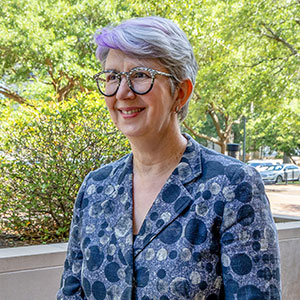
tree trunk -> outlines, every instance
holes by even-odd
[[[226,150],[226,142],[224,142],[220,145],[221,147],[221,153],[224,154],[225,154]]]
[[[283,163],[291,163],[290,155],[288,153],[284,153],[283,158]]]

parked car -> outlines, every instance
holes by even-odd
[[[276,161],[270,160],[249,160],[247,164],[251,166],[256,168],[256,169],[260,171],[260,170],[264,170],[268,168],[267,167],[276,165],[280,164]]]
[[[260,171],[261,176],[264,182],[273,183],[279,183],[287,180],[289,181],[293,180],[293,181],[297,180],[300,181],[300,167],[296,165],[292,164],[281,164],[283,165],[278,165],[270,166],[265,170]]]

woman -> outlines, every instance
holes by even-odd
[[[174,299],[280,299],[279,264],[278,246],[275,228],[262,182],[257,172],[239,161],[220,154],[201,146],[189,136],[180,132],[179,122],[185,118],[195,82],[197,66],[191,46],[183,32],[171,21],[157,17],[147,17],[127,21],[113,28],[106,28],[95,38],[98,45],[97,56],[104,69],[95,76],[99,90],[103,94],[113,122],[130,141],[132,153],[113,163],[104,166],[86,176],[79,192],[75,205],[67,256],[61,286],[56,299],[157,299],[161,300]]]

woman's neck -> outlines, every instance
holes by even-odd
[[[145,140],[137,139],[131,141],[131,145],[133,154],[133,161],[134,173],[142,177],[147,176],[158,176],[163,174],[168,173],[175,168],[180,161],[183,154],[185,150],[187,142],[186,138],[179,132],[173,132],[173,134],[165,135],[161,138],[157,137],[150,139]]]

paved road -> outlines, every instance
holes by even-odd
[[[267,195],[270,201],[271,209],[273,214],[283,214],[296,216],[300,216],[300,185],[295,185],[290,184],[286,185],[265,185]]]

